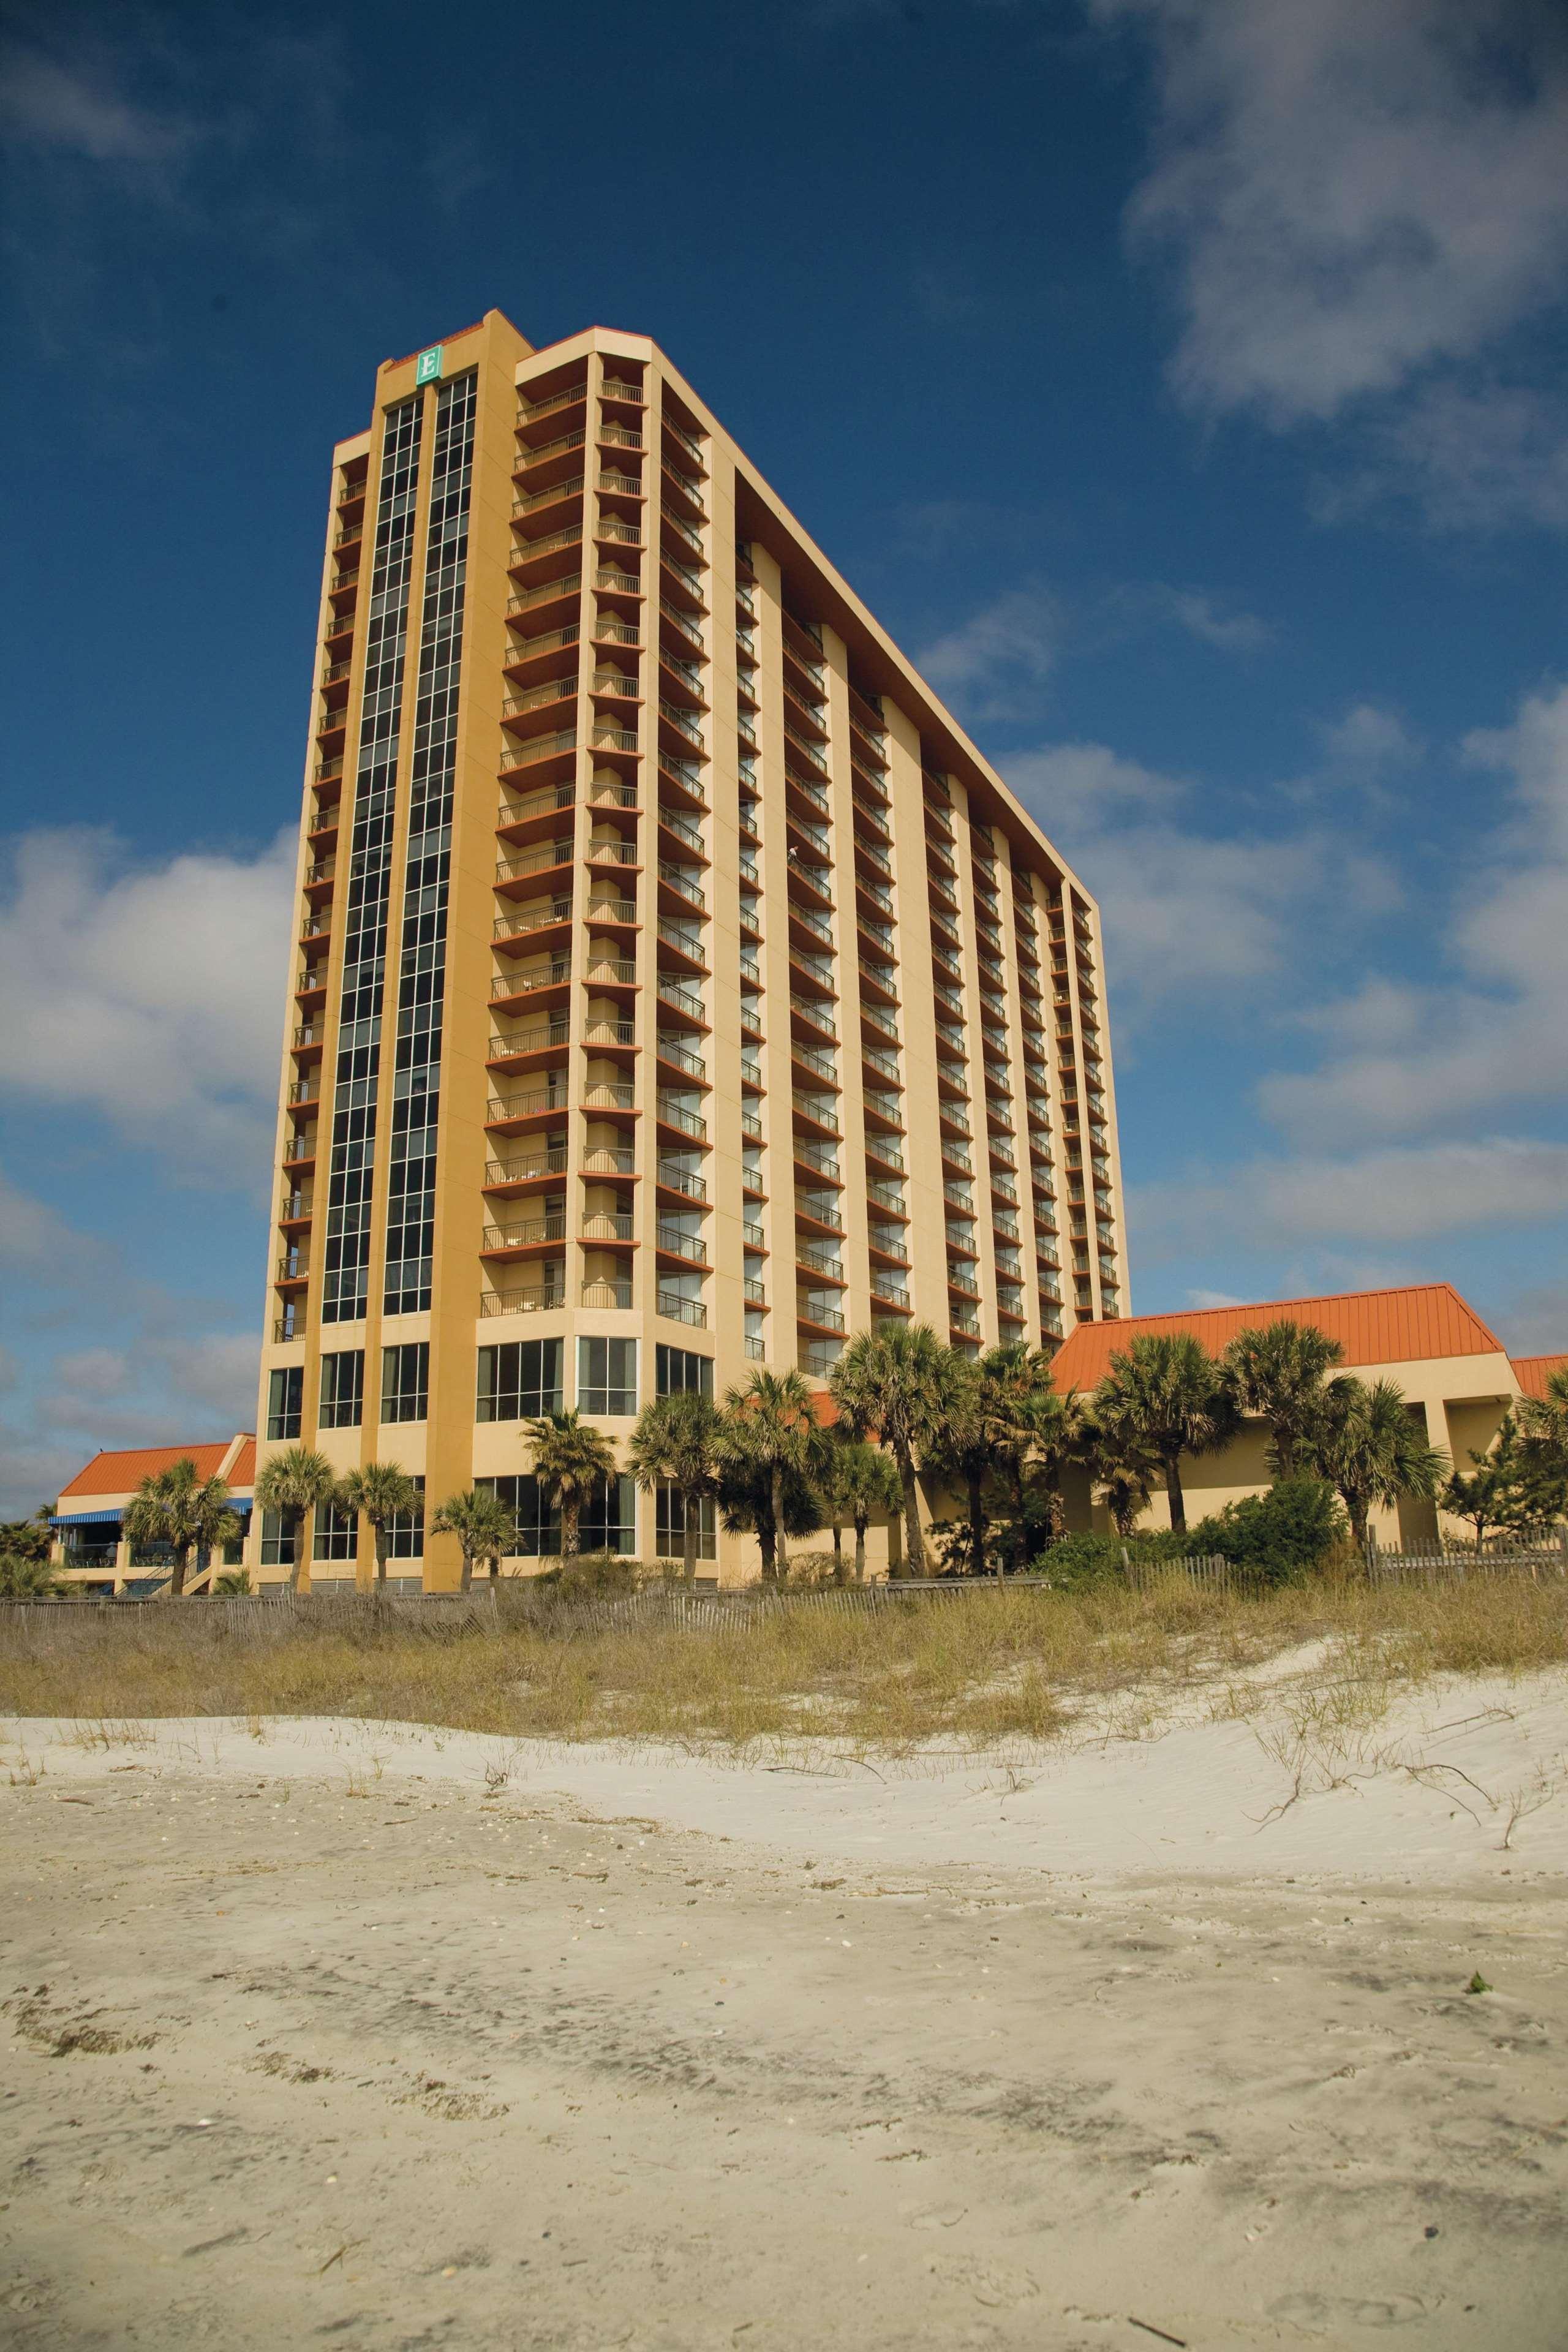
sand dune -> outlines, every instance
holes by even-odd
[[[1035,1758],[867,1767],[826,1757],[742,1765],[599,1748],[545,1750],[398,1726],[185,1724],[72,1737],[63,1726],[12,1726],[5,1770],[5,2171],[0,2339],[22,2347],[267,2347],[317,2339],[368,2347],[1021,2347],[1412,2345],[1531,2352],[1568,2342],[1568,1977],[1563,1959],[1562,1684],[1432,1688],[1369,1730],[1299,1742],[1287,1723],[1171,1721],[1131,1741],[1086,1720],[1073,1739]]]

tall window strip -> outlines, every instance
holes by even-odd
[[[373,565],[348,884],[321,1309],[323,1323],[361,1320],[367,1310],[370,1223],[393,829],[423,407],[421,398],[392,411],[386,417]]]
[[[427,538],[405,893],[393,1104],[384,1301],[388,1315],[428,1309],[431,1300],[434,1214],[451,828],[477,380],[472,373],[442,386],[437,397]]]

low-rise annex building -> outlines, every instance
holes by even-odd
[[[1369,1381],[1385,1378],[1396,1382],[1431,1444],[1441,1448],[1461,1472],[1492,1442],[1508,1409],[1525,1396],[1543,1397],[1550,1374],[1568,1362],[1568,1353],[1512,1359],[1495,1334],[1450,1284],[1438,1283],[1080,1324],[1069,1333],[1052,1367],[1058,1391],[1093,1391],[1110,1370],[1112,1358],[1144,1336],[1191,1334],[1216,1360],[1238,1332],[1284,1319],[1315,1327],[1342,1345],[1343,1360],[1336,1369]],[[1266,1431],[1249,1421],[1232,1443],[1215,1454],[1184,1458],[1182,1474],[1189,1523],[1268,1486]],[[1415,1499],[1373,1513],[1372,1530],[1384,1548],[1416,1548],[1468,1532],[1458,1522],[1444,1518],[1432,1502]],[[1066,1489],[1068,1523],[1073,1529],[1109,1525],[1104,1507],[1092,1502],[1088,1473],[1078,1473]],[[1154,1529],[1170,1526],[1166,1496],[1156,1491],[1142,1523]]]
[[[162,1473],[185,1458],[193,1462],[200,1478],[221,1477],[228,1486],[230,1505],[245,1528],[252,1507],[256,1459],[255,1433],[240,1432],[226,1439],[100,1452],[68,1482],[55,1507],[51,1556],[57,1575],[69,1589],[107,1593],[166,1582],[169,1556],[163,1547],[132,1547],[123,1534],[122,1515],[144,1478]],[[216,1559],[195,1555],[187,1577],[187,1590],[197,1590],[207,1576],[241,1562],[244,1536]]]

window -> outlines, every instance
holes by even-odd
[[[260,1555],[261,1564],[265,1566],[293,1566],[295,1554],[295,1538],[292,1533],[284,1530],[281,1514],[276,1511],[268,1511],[263,1514]]]
[[[637,1548],[636,1523],[636,1487],[632,1477],[622,1475],[605,1481],[584,1503],[580,1517],[579,1542],[582,1551],[607,1550],[621,1554],[635,1554]]]
[[[530,1475],[501,1475],[475,1481],[476,1487],[488,1487],[513,1511],[516,1534],[508,1557],[542,1558],[558,1555],[560,1545],[560,1517],[549,1509],[535,1479]]]
[[[291,1440],[300,1438],[301,1428],[303,1389],[303,1365],[276,1368],[270,1374],[267,1435],[269,1440]]]
[[[687,1507],[682,1494],[671,1482],[664,1481],[656,1486],[656,1554],[662,1559],[683,1558]],[[710,1496],[700,1499],[697,1554],[699,1559],[712,1559],[717,1557],[714,1503]]]
[[[357,1554],[357,1516],[354,1512],[340,1510],[328,1503],[316,1508],[313,1555],[315,1560],[354,1560]]]
[[[425,1545],[424,1477],[416,1476],[414,1482],[419,1491],[420,1501],[415,1511],[395,1515],[388,1522],[388,1557],[398,1559],[423,1559]],[[388,1354],[411,1351],[386,1350]]]
[[[656,1393],[660,1396],[687,1391],[698,1392],[710,1400],[713,1393],[713,1360],[702,1354],[659,1343],[656,1354]]]
[[[534,1559],[559,1557],[561,1542],[560,1513],[550,1506],[533,1476],[521,1475],[477,1479],[475,1486],[489,1488],[513,1512],[516,1533],[509,1556]],[[633,1479],[620,1475],[600,1485],[584,1502],[579,1519],[579,1546],[583,1552],[607,1549],[623,1554],[636,1553],[636,1488]]]
[[[629,1339],[579,1339],[577,1405],[584,1413],[609,1416],[631,1416],[637,1414],[637,1341]]]
[[[476,1418],[479,1423],[520,1420],[560,1412],[563,1404],[562,1370],[563,1342],[559,1339],[506,1343],[479,1349]]]
[[[361,1426],[363,1415],[364,1350],[353,1349],[324,1354],[321,1359],[318,1423],[321,1428],[353,1428]]]
[[[383,1352],[381,1419],[382,1423],[425,1421],[427,1416],[428,1368],[429,1347],[427,1341],[384,1347]]]

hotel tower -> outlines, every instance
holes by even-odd
[[[333,450],[279,1098],[258,1433],[259,1458],[300,1438],[341,1468],[394,1459],[422,1479],[427,1504],[486,1481],[515,1506],[520,1573],[552,1551],[556,1536],[528,1473],[523,1419],[576,1406],[623,1448],[640,1406],[670,1389],[726,1390],[759,1364],[824,1379],[848,1334],[887,1319],[921,1318],[968,1350],[1015,1339],[1051,1347],[1074,1322],[1126,1311],[1125,1252],[1099,912],[1089,892],[679,372],[648,339],[595,329],[537,351],[495,310],[476,326],[378,370],[370,426]],[[618,1477],[584,1513],[583,1538],[651,1560],[680,1552],[681,1502]],[[356,1525],[323,1509],[303,1537],[311,1580],[366,1577],[371,1562]],[[394,1532],[394,1571],[439,1589],[458,1580],[457,1549],[413,1519]],[[731,1582],[754,1572],[755,1541],[702,1528],[704,1570]],[[289,1537],[258,1514],[248,1553],[258,1583],[286,1575]]]

